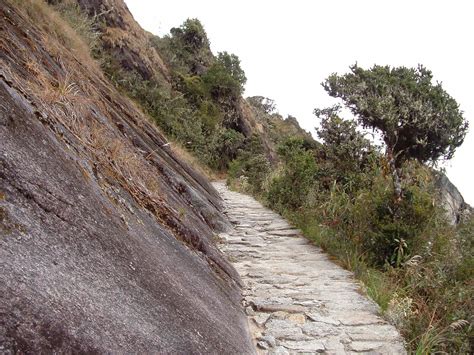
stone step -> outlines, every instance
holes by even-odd
[[[382,354],[405,354],[404,343],[397,330],[380,316],[378,306],[362,294],[359,286],[351,273],[334,264],[322,250],[303,237],[300,230],[295,228],[279,215],[269,210],[250,197],[236,192],[229,191],[223,182],[216,182],[214,185],[225,201],[225,213],[234,225],[233,230],[221,234],[220,248],[228,257],[240,275],[244,286],[242,291],[243,301],[258,354],[286,354],[307,353],[346,354],[359,353]]]

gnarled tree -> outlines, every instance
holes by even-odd
[[[321,151],[324,155],[324,163],[331,172],[332,178],[339,182],[346,183],[344,182],[353,181],[354,177],[361,177],[363,172],[368,168],[371,156],[375,153],[375,149],[365,137],[364,134],[357,129],[357,122],[353,120],[345,120],[340,117],[340,104],[335,106],[323,109],[315,109],[314,113],[320,120],[320,127],[316,129],[317,136],[324,142]]]
[[[435,161],[441,158],[450,159],[453,155],[457,147],[461,145],[467,132],[468,125],[458,104],[442,87],[441,82],[432,83],[432,72],[421,65],[416,68],[382,66],[376,65],[369,69],[363,69],[356,64],[350,67],[351,72],[343,75],[331,74],[322,84],[330,96],[341,99],[357,118],[360,124],[365,128],[371,128],[379,131],[386,146],[386,156],[391,169],[397,197],[402,197],[402,192],[400,178],[400,171],[404,162],[409,159],[416,159],[422,162]]]

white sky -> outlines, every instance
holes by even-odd
[[[170,28],[179,26],[188,18],[199,18],[205,27],[214,53],[224,50],[238,55],[247,77],[245,96],[260,95],[274,99],[281,114],[285,116],[289,114],[296,116],[302,127],[312,131],[317,122],[312,112],[315,107],[325,107],[335,102],[327,95],[320,84],[331,72],[345,73],[349,66],[357,61],[360,66],[369,67],[374,64],[412,67],[420,63],[432,70],[436,80],[442,81],[446,91],[456,99],[472,127],[464,143],[457,151],[454,158],[447,164],[448,176],[461,192],[468,203],[474,205],[474,111],[473,89],[474,81],[474,49],[473,45],[474,25],[474,1],[374,0],[289,1],[253,0],[227,1],[200,0],[175,0],[163,2],[144,0],[125,0],[131,12],[144,29],[158,35],[167,34]]]

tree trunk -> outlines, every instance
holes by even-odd
[[[394,186],[394,196],[396,201],[398,202],[402,200],[402,192],[401,179],[400,177],[401,173],[401,169],[397,167],[396,160],[393,154],[393,151],[391,147],[387,147],[387,149],[386,153],[391,173]]]
[[[401,201],[402,197],[402,189],[400,175],[400,170],[395,167],[392,170],[392,177],[394,185],[394,192],[396,200],[397,201]]]

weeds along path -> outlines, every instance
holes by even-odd
[[[334,264],[320,249],[313,245],[279,215],[264,207],[250,196],[230,191],[223,182],[213,183],[224,200],[227,215],[234,226],[232,230],[222,234],[220,248],[227,256],[239,273],[243,282],[243,304],[249,319],[250,328],[259,353],[265,354],[310,353],[344,354],[349,353],[393,354],[405,354],[403,342],[397,330],[378,315],[378,308],[376,304],[361,294],[359,286],[354,280],[351,273]]]

